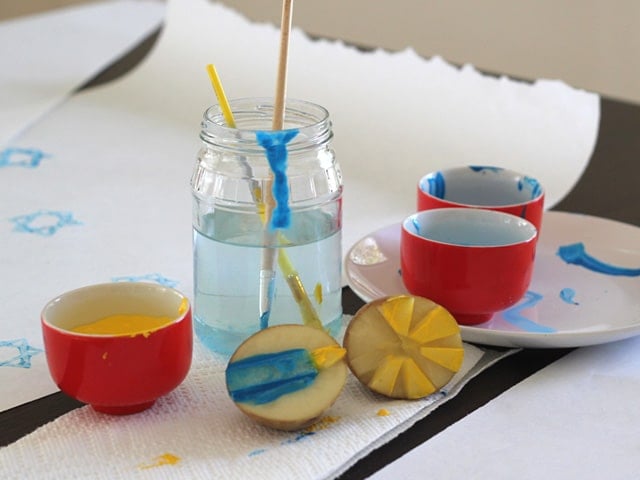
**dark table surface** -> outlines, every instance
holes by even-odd
[[[597,143],[590,163],[576,186],[554,209],[564,211],[588,214],[612,219],[640,226],[640,115],[640,106],[602,97],[600,127]],[[410,428],[357,463],[339,478],[346,479],[365,478],[486,403],[522,380],[567,354],[572,349],[525,349],[503,360],[470,381],[460,393]],[[0,446],[8,445],[39,427],[71,410],[84,405],[60,393],[56,393],[0,413]],[[102,72],[82,88],[88,88],[118,77],[138,63],[150,50],[158,36],[156,32],[124,58]],[[343,292],[343,304],[345,313],[353,314],[363,303],[347,286]]]

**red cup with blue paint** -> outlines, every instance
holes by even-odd
[[[504,168],[492,166],[463,166],[432,172],[419,179],[417,191],[417,207],[418,211],[440,208],[452,208],[457,207],[486,209],[508,213],[528,220],[539,230],[541,229],[544,203],[544,190],[540,183],[533,177]]]
[[[408,291],[412,294],[428,298],[448,309],[461,325],[476,325],[490,320],[494,313],[505,309],[517,303],[527,291],[532,276],[538,231],[532,223],[525,219],[507,213],[480,209],[458,208],[441,208],[414,213],[402,222],[400,255],[402,279]]]

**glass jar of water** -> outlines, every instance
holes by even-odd
[[[342,326],[341,281],[341,213],[342,187],[341,172],[330,144],[333,135],[329,114],[323,107],[304,101],[286,100],[283,131],[271,131],[274,109],[273,100],[249,98],[230,101],[235,126],[230,128],[219,105],[205,111],[200,138],[203,142],[191,180],[193,200],[194,287],[194,315],[196,335],[206,347],[225,356],[231,354],[243,340],[260,329],[279,324],[304,323],[322,327],[335,336]]]

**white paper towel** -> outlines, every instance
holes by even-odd
[[[149,410],[135,415],[119,417],[97,413],[90,407],[84,407],[67,414],[0,451],[0,478],[47,479],[91,478],[95,480],[184,478],[189,479],[280,479],[284,478],[307,479],[332,478],[347,469],[359,459],[408,428],[443,403],[456,395],[471,378],[514,351],[484,350],[465,344],[465,360],[460,371],[442,391],[418,401],[390,400],[373,394],[349,375],[346,387],[336,402],[316,425],[297,432],[280,432],[257,425],[238,410],[227,396],[224,380],[224,362],[200,347],[196,348],[193,366],[186,380],[177,390],[162,398]],[[385,409],[389,415],[379,415],[380,409]]]

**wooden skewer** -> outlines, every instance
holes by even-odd
[[[284,123],[285,100],[286,92],[288,56],[289,37],[291,28],[293,0],[283,0],[279,57],[272,127],[274,131],[283,129]],[[266,245],[272,245],[275,239],[275,234],[266,227],[264,237],[264,247],[262,251],[260,277],[260,303],[259,308],[261,328],[265,328],[268,324],[273,293],[273,284],[275,280],[275,264],[276,249],[272,247],[266,247]],[[264,191],[265,201],[265,226],[270,223],[275,203],[272,192],[273,182],[273,175],[271,172]]]
[[[276,87],[274,109],[274,114],[272,128],[274,130],[282,130],[284,123],[285,97],[286,93],[289,40],[292,22],[292,12],[293,0],[283,0],[283,5],[281,23],[281,32],[279,58]]]

